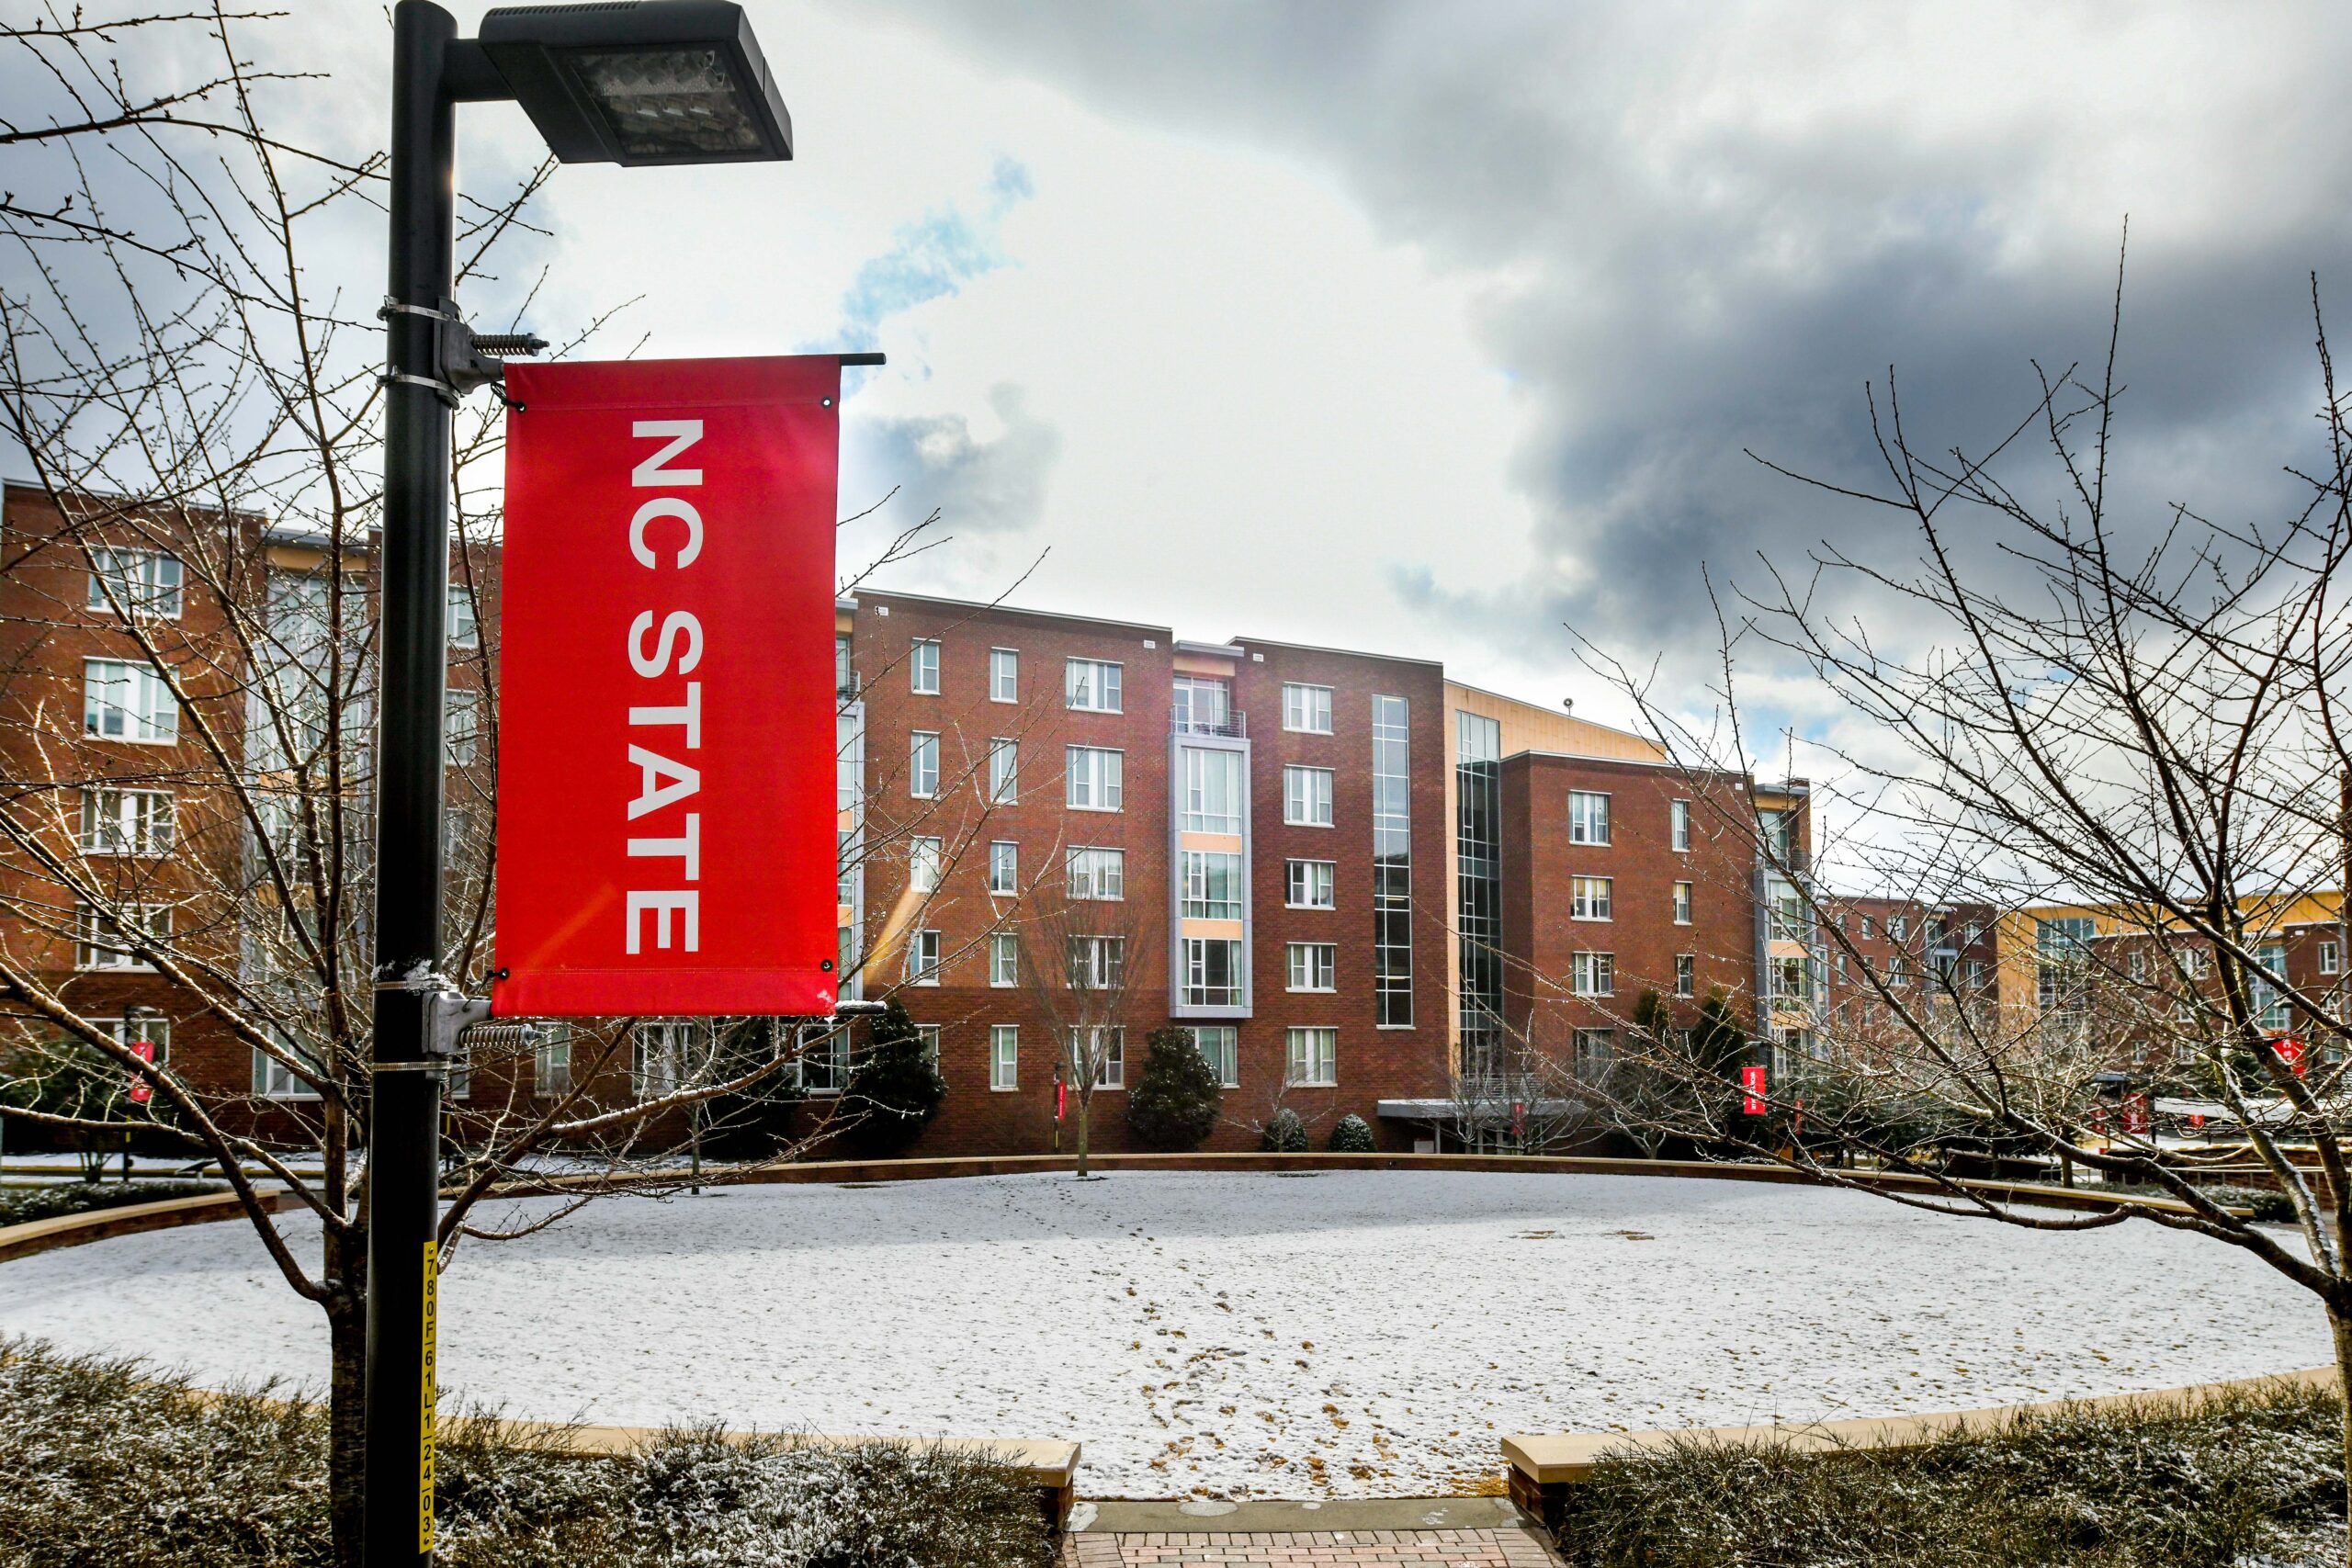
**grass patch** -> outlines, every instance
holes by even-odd
[[[711,1431],[665,1430],[631,1453],[610,1459],[578,1457],[481,1413],[445,1421],[438,1460],[438,1563],[447,1568],[1046,1568],[1053,1556],[1030,1483],[1011,1466],[917,1445],[875,1444],[848,1449],[799,1447],[780,1436],[730,1443]],[[0,1341],[0,1562],[25,1568],[323,1568],[329,1562],[324,1409],[266,1387],[209,1395],[134,1361],[62,1355],[36,1343]]]
[[[1690,1438],[1657,1453],[1607,1458],[1570,1495],[1558,1540],[1567,1562],[1584,1568],[2027,1568],[2063,1563],[2098,1568],[2227,1568],[2259,1552],[2293,1549],[2315,1529],[2345,1515],[2338,1404],[2333,1394],[2277,1383],[2256,1393],[2224,1393],[2192,1409],[2075,1410],[2009,1420],[1913,1450],[1795,1454],[1780,1446]]]
[[[130,1205],[230,1191],[223,1182],[174,1179],[107,1183],[67,1182],[0,1191],[0,1225],[23,1224]]]

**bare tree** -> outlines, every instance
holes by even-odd
[[[1069,849],[1031,891],[1019,922],[1020,971],[1024,999],[1046,1022],[1055,1041],[1058,1077],[1075,1109],[1076,1175],[1089,1178],[1091,1114],[1098,1089],[1125,1085],[1127,1021],[1136,1002],[1160,983],[1154,962],[1153,933],[1159,929],[1145,899],[1129,899],[1107,883],[1099,851]]]
[[[1678,712],[1648,677],[1589,650],[1683,767],[1749,766],[1753,751],[1741,681],[1753,661],[1794,662],[1838,696],[1860,746],[1819,746],[1837,773],[1835,853],[1855,874],[1923,908],[1983,905],[2004,929],[1997,1002],[1937,961],[1926,975],[1871,959],[1843,926],[1804,855],[1755,813],[1714,808],[1802,904],[1800,939],[1849,976],[1856,1004],[1824,1011],[1775,1043],[1783,1063],[1765,1107],[1691,1111],[1680,1131],[1839,1183],[1849,1162],[1915,1169],[1931,1190],[1882,1194],[1924,1210],[2055,1232],[2143,1221],[2234,1247],[2312,1293],[2328,1320],[2340,1371],[2352,1375],[2352,1184],[2343,1133],[2347,1015],[2341,986],[2295,984],[2282,935],[2297,920],[2324,921],[2341,940],[2352,751],[2343,690],[2352,636],[2333,576],[2352,546],[2352,446],[2312,286],[2321,400],[2315,458],[2290,465],[2305,495],[2275,522],[2222,521],[2177,504],[2144,524],[2115,501],[2121,274],[2104,368],[2041,371],[2025,415],[1979,450],[1933,447],[1909,434],[1892,374],[1868,407],[1886,479],[1876,489],[1818,485],[1908,529],[1909,560],[1869,559],[1824,545],[1801,572],[1767,559],[1748,588],[1715,587],[1722,676],[1712,716]],[[2153,1057],[2204,1088],[2240,1126],[2248,1156],[2293,1206],[2295,1234],[2284,1235],[2215,1199],[2208,1174],[2148,1136],[2121,1136],[2101,1104],[2116,1075]],[[2178,1206],[2082,1213],[2003,1200],[1922,1152],[1957,1144],[2168,1194]]]

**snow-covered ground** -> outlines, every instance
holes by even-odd
[[[466,1245],[441,1286],[446,1385],[522,1416],[641,1424],[693,1418],[822,1431],[1079,1438],[1088,1495],[1345,1496],[1443,1493],[1498,1471],[1497,1438],[1511,1432],[1713,1425],[1954,1407],[2164,1386],[2319,1365],[2329,1358],[2323,1320],[2310,1299],[2226,1247],[2140,1224],[2059,1235],[1926,1216],[1861,1195],[1749,1183],[1538,1174],[1327,1172],[1314,1175],[1122,1173],[1097,1182],[1039,1175],[858,1188],[785,1186],[712,1190],[698,1198],[605,1201],[518,1242]],[[0,1265],[0,1331],[139,1351],[213,1379],[323,1376],[324,1321],[278,1280],[246,1227],[225,1223],[109,1241]]]

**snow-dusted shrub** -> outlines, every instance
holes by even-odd
[[[1309,1149],[1308,1134],[1302,1120],[1296,1111],[1286,1106],[1275,1111],[1263,1126],[1261,1135],[1261,1148],[1267,1152],[1288,1153],[1305,1153]]]
[[[1148,1054],[1139,1077],[1127,1094],[1126,1121],[1138,1142],[1157,1151],[1182,1152],[1196,1148],[1216,1128],[1222,1095],[1217,1071],[1199,1050],[1193,1031],[1180,1026],[1154,1030],[1148,1038]]]
[[[224,1183],[199,1180],[163,1179],[121,1183],[67,1182],[0,1193],[0,1225],[16,1224],[129,1205],[228,1191]]]
[[[1376,1146],[1372,1128],[1360,1115],[1351,1112],[1341,1117],[1334,1126],[1329,1139],[1329,1147],[1332,1152],[1361,1153],[1375,1152]]]

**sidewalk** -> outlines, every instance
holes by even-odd
[[[1212,1506],[1136,1503],[1082,1504],[1064,1541],[1060,1568],[1559,1568],[1560,1561],[1540,1531],[1506,1501],[1497,1498],[1370,1500],[1308,1505],[1275,1503]]]

